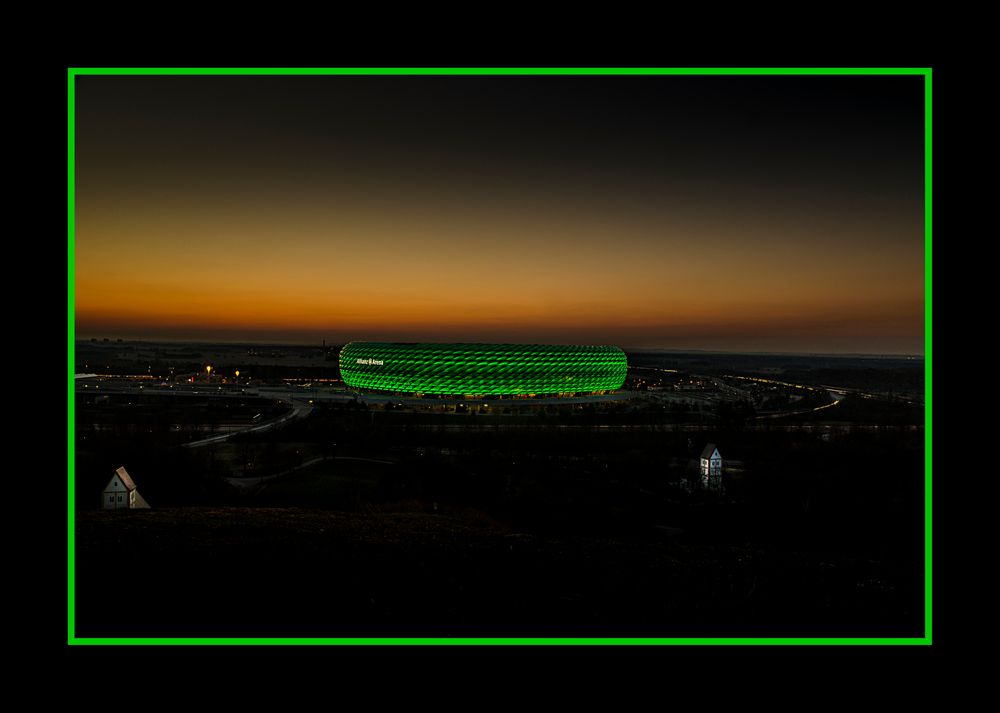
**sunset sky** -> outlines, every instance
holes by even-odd
[[[78,337],[337,343],[352,340],[584,343],[676,349],[850,353],[924,354],[923,77],[145,77],[83,76],[76,79],[76,327]]]

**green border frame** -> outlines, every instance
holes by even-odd
[[[932,68],[527,68],[85,68],[69,67],[67,94],[67,147],[68,405],[68,512],[67,605],[68,645],[569,645],[932,645],[932,295]],[[924,77],[925,159],[925,513],[925,605],[923,637],[903,638],[825,637],[821,638],[757,637],[667,638],[647,637],[512,638],[480,637],[403,638],[213,637],[76,637],[75,619],[75,319],[75,78],[84,75],[520,75],[878,75],[919,75]]]

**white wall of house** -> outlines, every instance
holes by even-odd
[[[134,502],[134,491],[129,493],[117,474],[116,474],[104,491],[102,495],[102,507],[105,509],[116,509],[129,508]]]
[[[103,509],[115,509],[128,508],[130,505],[130,493],[123,491],[106,491],[103,494]]]
[[[700,458],[701,467],[700,469],[702,485],[705,489],[715,488],[721,488],[722,459],[718,449],[715,449],[709,458]]]
[[[717,448],[712,454],[710,458],[701,458],[701,471],[702,475],[721,475],[722,465],[722,459]]]

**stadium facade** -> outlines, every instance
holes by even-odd
[[[625,353],[616,346],[604,346],[513,344],[350,342],[341,349],[339,361],[342,378],[348,387],[385,392],[440,396],[528,396],[602,393],[620,389],[626,377],[627,363]]]

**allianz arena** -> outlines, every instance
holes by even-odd
[[[385,392],[441,396],[520,396],[603,393],[620,389],[626,377],[627,363],[625,352],[614,346],[511,344],[350,342],[341,349],[339,361],[342,378],[348,387]]]

